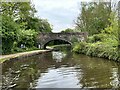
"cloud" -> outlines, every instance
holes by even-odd
[[[74,25],[73,20],[75,20],[79,13],[79,5],[81,1],[79,0],[33,0],[33,2],[35,5],[36,10],[38,11],[36,15],[42,18],[48,19],[48,20],[53,26],[53,32],[60,32],[60,31],[65,29],[68,28],[72,28]]]

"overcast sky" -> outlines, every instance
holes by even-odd
[[[35,7],[37,11],[36,15],[40,17],[41,18],[46,19],[50,22],[49,23],[53,25],[53,32],[61,32],[59,31],[63,30],[67,28],[71,28],[74,27],[74,21],[72,20],[75,20],[79,13],[79,3],[82,1],[78,0],[32,0],[32,1],[35,5]]]
[[[91,1],[89,0],[32,0],[32,1],[35,5],[35,7],[38,12],[37,11],[36,15],[41,18],[46,19],[50,22],[49,23],[53,25],[53,32],[60,32],[60,31],[65,29],[68,28],[73,28],[75,24],[74,25],[74,21],[77,17],[80,12],[79,10],[80,6],[80,2],[83,1]]]

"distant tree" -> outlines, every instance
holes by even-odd
[[[74,32],[74,30],[70,28],[68,28],[60,32],[62,33],[73,32]]]

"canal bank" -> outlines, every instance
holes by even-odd
[[[52,50],[35,50],[33,51],[25,52],[13,54],[7,55],[1,55],[0,58],[0,63],[2,63],[7,60],[13,59],[17,59],[21,58],[35,55],[47,52],[50,52]]]
[[[115,88],[116,90],[119,86],[119,77],[120,73],[118,69],[120,68],[120,65],[117,63],[113,61],[107,61],[106,59],[94,57],[91,58],[91,57],[81,54],[76,54],[72,52],[71,51],[70,47],[66,48],[64,47],[60,47],[60,51],[53,51],[36,55],[30,56],[32,57],[21,58],[18,60],[9,60],[2,63],[2,89],[5,90],[6,88],[11,89],[16,89],[23,88],[28,89],[51,88],[51,87],[56,89],[57,88],[84,88],[103,88],[110,89]]]
[[[84,54],[88,56],[94,57],[103,58],[110,60],[115,61],[120,63],[120,55],[118,51],[118,48],[116,47],[111,46],[103,43],[103,42],[90,43],[84,42],[81,42],[77,43],[77,44],[73,46],[73,52],[80,54]]]

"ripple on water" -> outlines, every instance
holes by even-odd
[[[2,74],[3,80],[3,85],[11,84],[7,81],[13,81],[13,84],[10,85],[18,84],[14,87],[21,88],[28,88],[29,86],[37,88],[117,88],[119,83],[118,77],[119,79],[119,73],[118,68],[120,68],[120,67],[117,63],[110,61],[109,62],[106,60],[98,58],[93,58],[83,55],[79,55],[68,52],[69,53],[65,52],[56,52],[54,53],[50,52],[48,53],[42,54],[26,58],[20,60],[10,61],[6,61],[3,66]],[[16,79],[14,78],[17,77]]]
[[[36,88],[45,88],[52,87],[57,88],[55,87],[60,88],[62,85],[62,87],[67,88],[67,87],[72,88],[79,87],[79,88],[83,85],[78,84],[79,82],[79,81],[76,76],[77,76],[77,71],[78,73],[77,69],[76,71],[74,67],[62,67],[60,68],[51,70],[49,69],[48,73],[46,73],[43,75],[38,79]]]

